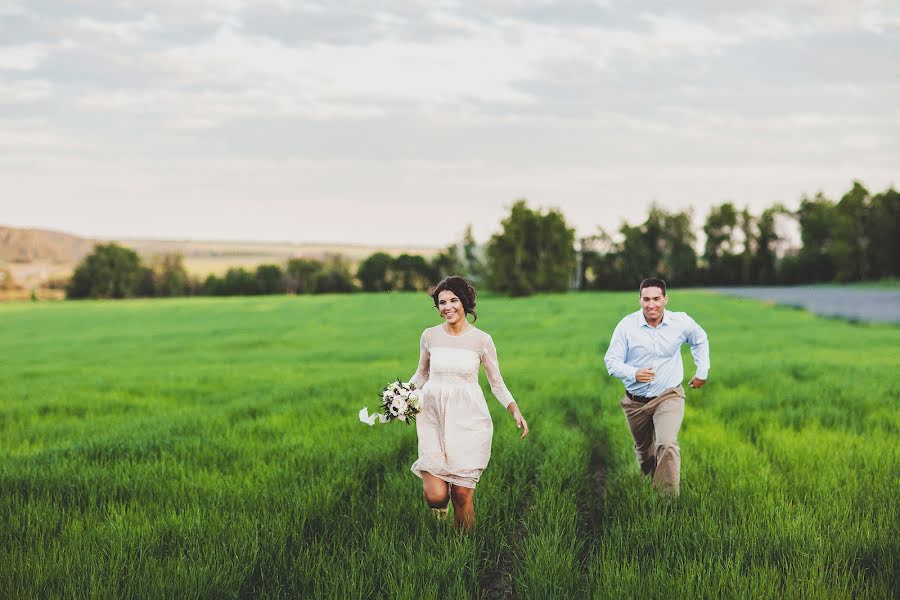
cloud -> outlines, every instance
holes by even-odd
[[[139,2],[88,0],[76,3],[33,0],[7,3],[0,11],[0,187],[17,190],[17,206],[3,208],[12,220],[21,202],[50,207],[70,190],[136,205],[173,192],[180,202],[208,206],[214,197],[227,197],[239,213],[242,199],[258,201],[253,186],[237,182],[237,175],[250,173],[267,196],[305,203],[325,200],[343,213],[375,201],[394,207],[416,206],[416,219],[443,213],[416,205],[424,198],[456,201],[492,220],[513,197],[526,196],[579,208],[580,220],[590,219],[586,205],[601,189],[613,189],[640,211],[650,200],[713,202],[728,191],[766,198],[815,190],[816,177],[834,186],[838,175],[886,181],[890,165],[900,164],[900,41],[897,9],[887,2],[863,3],[764,0],[744,9],[708,0],[692,0],[667,7],[647,2],[543,2],[504,0],[473,2],[275,2],[146,0]],[[444,229],[462,230],[466,214]],[[308,234],[332,230],[321,220]],[[62,168],[59,186],[45,179]],[[120,219],[97,209],[96,220]],[[239,226],[222,222],[222,232],[235,232]],[[299,169],[286,177],[280,169]]]
[[[42,44],[33,43],[24,45],[0,47],[0,70],[25,71],[33,70],[49,52],[49,47]]]
[[[0,106],[31,103],[41,99],[47,98],[52,94],[53,88],[53,84],[46,80],[34,79],[10,81],[0,79]]]

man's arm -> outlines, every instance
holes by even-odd
[[[704,329],[692,319],[690,318],[689,329],[685,339],[691,348],[691,352],[696,366],[696,374],[689,384],[693,388],[698,388],[703,386],[708,378],[708,374],[710,367],[709,342],[708,337]]]
[[[636,381],[637,367],[626,365],[625,360],[627,354],[628,344],[627,338],[621,321],[613,332],[609,346],[604,358],[609,374],[618,378],[626,384]]]

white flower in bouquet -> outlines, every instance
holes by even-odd
[[[390,408],[391,413],[398,417],[405,414],[409,407],[407,402],[401,397],[395,397],[392,402]]]
[[[398,420],[409,424],[421,410],[421,392],[415,389],[414,385],[397,380],[386,385],[379,394],[384,413],[368,414],[368,408],[361,409],[359,415],[360,421],[372,426],[377,421],[384,423],[394,420]]]

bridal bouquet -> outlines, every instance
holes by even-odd
[[[368,414],[367,407],[362,408],[359,413],[360,421],[373,426],[377,420],[382,423],[398,420],[409,424],[421,410],[421,396],[420,391],[415,389],[413,384],[400,382],[399,378],[396,382],[390,383],[383,388],[380,394],[381,404],[384,412]]]

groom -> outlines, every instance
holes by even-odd
[[[667,303],[666,284],[662,279],[648,278],[640,284],[640,310],[625,316],[615,328],[604,360],[609,373],[623,381],[626,390],[621,404],[634,440],[637,459],[644,475],[652,475],[654,484],[663,494],[677,496],[679,492],[680,472],[680,452],[676,437],[684,415],[685,393],[682,384],[684,373],[680,349],[683,343],[689,343],[697,370],[689,385],[693,388],[701,388],[706,382],[710,365],[707,333],[685,312],[664,311]]]

